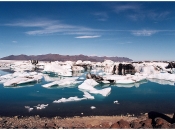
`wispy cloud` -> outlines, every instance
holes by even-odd
[[[123,15],[134,21],[141,20],[149,19],[152,20],[157,20],[157,21],[166,19],[171,13],[171,12],[166,10],[162,11],[161,9],[161,11],[156,9],[151,9],[142,4],[138,3],[124,3],[126,4],[121,4],[112,6],[113,11],[118,14],[121,13],[125,13],[125,15]]]
[[[14,41],[11,42],[16,43],[18,42],[14,40]]]
[[[108,17],[107,13],[105,12],[96,12],[92,14],[95,16],[96,16],[97,20],[102,21],[107,21]]]
[[[96,35],[92,36],[78,36],[74,38],[78,38],[83,39],[88,38],[97,38],[102,36]]]
[[[126,11],[136,11],[140,10],[141,6],[140,4],[125,4],[121,5],[116,5],[113,7],[115,12],[118,13]]]
[[[132,33],[133,35],[138,36],[150,36],[158,32],[157,30],[133,30]]]
[[[12,23],[6,24],[6,26],[12,26],[23,27],[28,28],[29,31],[24,32],[29,35],[42,35],[59,33],[61,34],[80,35],[93,35],[97,33],[98,31],[97,29],[87,28],[88,27],[77,26],[66,24],[63,23],[58,20],[54,20],[43,19],[39,20],[19,21]]]

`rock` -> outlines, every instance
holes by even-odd
[[[100,122],[97,120],[93,120],[89,123],[93,126],[99,126]]]
[[[89,129],[93,127],[91,126],[93,125],[89,124],[85,127]]]
[[[154,128],[152,126],[152,119],[146,119],[146,120],[139,122],[142,124],[142,128],[146,128],[146,129],[150,128]]]
[[[45,127],[46,125],[46,128],[55,128],[56,124],[52,122],[48,122],[50,123],[46,123]]]
[[[175,129],[175,123],[174,123],[170,125],[170,128]]]
[[[169,128],[170,123],[165,120],[161,118],[157,118],[155,122],[156,123],[155,126],[157,128]]]
[[[138,129],[142,127],[142,123],[141,125],[138,120],[134,120],[136,121],[132,121],[131,124],[130,122],[131,128]]]
[[[102,124],[101,122],[101,127],[104,128],[108,128],[109,129],[111,125],[110,126],[110,122],[103,122]]]
[[[156,126],[159,126],[163,124],[164,123],[163,119],[159,118],[156,120]]]
[[[127,128],[125,129],[130,128],[130,124],[126,121],[125,122],[122,118],[122,120],[118,121],[118,123],[121,129],[122,128]]]
[[[116,122],[117,123],[112,124],[110,128],[113,129],[117,129],[115,128],[119,129],[120,127],[118,123]]]

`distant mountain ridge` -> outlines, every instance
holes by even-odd
[[[131,61],[133,60],[126,57],[110,57],[102,56],[104,57],[92,56],[88,56],[80,54],[81,55],[66,55],[52,54],[36,55],[28,55],[30,56],[22,54],[20,55],[12,55],[1,58],[0,60],[31,60],[48,61],[75,61],[79,60],[86,61],[99,62],[103,62],[106,58],[106,60],[121,61],[119,62],[126,61]]]

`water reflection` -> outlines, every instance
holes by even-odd
[[[127,84],[119,84],[115,83],[109,84],[101,84],[101,87],[111,87],[109,86],[122,87],[129,88],[134,87],[138,88],[141,84],[144,84],[148,82],[147,80],[143,80],[135,83]]]
[[[164,85],[169,85],[174,86],[174,82],[166,80],[156,79],[147,79],[152,82],[153,82]]]

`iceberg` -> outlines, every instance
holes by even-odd
[[[68,99],[64,98],[62,98],[58,100],[53,101],[53,103],[62,103],[66,102],[79,101],[87,99],[88,98],[79,98],[76,96],[74,97],[69,97]]]
[[[89,93],[100,94],[104,96],[106,96],[110,94],[111,88],[106,88],[99,90],[93,87],[99,84],[94,80],[92,79],[86,79],[82,84],[78,86],[79,89],[84,91],[88,91]]]
[[[59,75],[66,76],[64,77],[71,76],[72,76],[72,68],[70,64],[64,64],[62,65],[57,62],[53,62],[45,64],[43,72],[52,73],[50,72],[54,73],[53,72],[58,74]]]
[[[3,80],[3,85],[6,86],[13,86],[22,84],[26,83],[37,82],[42,79],[43,75],[41,73],[33,72],[28,72],[30,73],[24,72],[14,72],[13,74],[9,74],[1,76],[0,79],[1,83]]]

